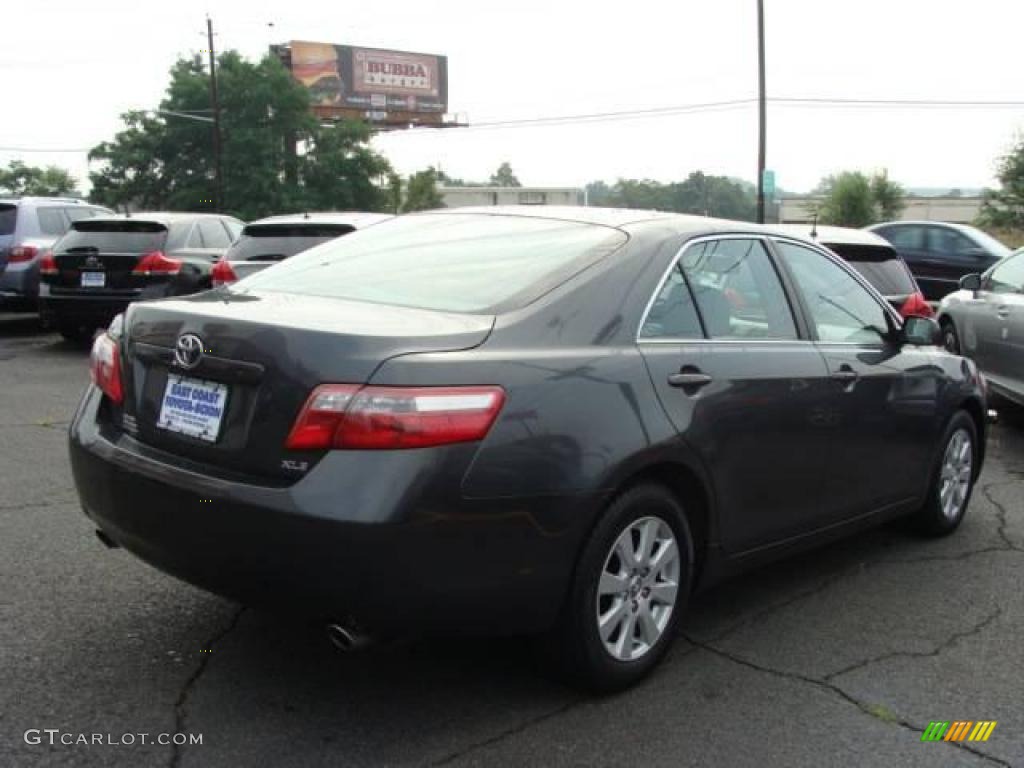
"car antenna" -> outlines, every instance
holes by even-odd
[[[308,211],[307,211],[303,213],[303,218],[307,220],[310,218],[310,215]]]
[[[816,239],[818,235],[817,228],[818,217],[818,213],[816,211],[813,215],[812,228],[810,233],[811,239]]]

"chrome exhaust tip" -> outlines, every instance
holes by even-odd
[[[355,651],[367,647],[370,643],[369,637],[352,628],[336,623],[331,623],[326,626],[326,632],[329,640],[335,648],[344,653]]]

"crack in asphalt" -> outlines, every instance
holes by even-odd
[[[0,429],[9,428],[30,428],[34,427],[38,428],[53,429],[59,431],[63,431],[71,425],[71,420],[42,420],[35,422],[0,424]]]
[[[925,658],[937,656],[963,639],[979,634],[986,629],[1002,615],[1002,608],[997,606],[995,611],[967,630],[955,632],[930,651],[921,652],[913,651],[893,651],[874,657],[866,659],[824,676],[823,681],[830,681],[854,671],[889,659],[902,657],[909,658]]]
[[[489,738],[476,742],[428,764],[433,767],[449,765],[473,752],[492,746],[521,733],[535,726],[562,715],[580,705],[589,702],[588,698],[576,698],[556,708],[528,719],[516,725],[502,731]]]
[[[1005,481],[985,484],[981,487],[982,495],[996,508],[996,517],[999,524],[997,530],[997,534],[1004,544],[1004,549],[1013,551],[1024,552],[1024,547],[1016,544],[1009,536],[1006,530],[1008,524],[1007,519],[1008,511],[1004,505],[995,499],[992,495],[992,490],[998,487],[1008,485],[1018,485],[1019,481]]]
[[[872,707],[833,683],[827,678],[821,679],[762,665],[706,643],[700,642],[688,636],[684,635],[688,641],[710,653],[738,665],[774,676],[802,683],[833,694],[856,707],[866,715],[886,723],[894,723],[906,730],[920,734],[924,733],[924,729],[899,716],[889,717],[881,717]],[[999,758],[984,752],[966,743],[958,742],[942,742],[972,754],[992,764],[1011,768],[1011,764]]]
[[[816,585],[800,592],[788,598],[765,607],[729,625],[711,637],[707,642],[716,642],[744,628],[754,625],[776,613],[802,600],[815,596],[856,571],[866,568],[869,564],[860,562],[852,566],[843,569],[827,577]]]
[[[192,692],[211,660],[213,654],[204,654],[190,676],[186,680],[174,704],[175,716],[175,733],[185,733],[186,722],[188,713],[187,708],[188,700]],[[242,605],[235,612],[228,624],[205,642],[204,649],[212,649],[219,642],[236,628],[246,608]],[[183,755],[183,745],[173,743],[169,765],[170,768],[178,768]]]
[[[32,502],[10,505],[0,505],[0,512],[12,511],[16,511],[24,509],[43,508],[75,503],[78,500],[77,497],[69,497],[65,499],[59,499],[36,502]]]

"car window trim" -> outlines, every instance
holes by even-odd
[[[802,306],[798,308],[794,303],[793,286],[790,281],[788,272],[783,271],[776,252],[772,247],[767,236],[759,233],[747,233],[737,232],[705,235],[688,239],[684,242],[661,275],[646,305],[634,337],[637,344],[773,344],[809,344],[814,342],[810,337],[810,327],[806,324]],[[723,240],[757,240],[761,242],[779,280],[789,307],[797,334],[796,339],[732,339],[710,338],[707,333],[703,317],[692,291],[688,277],[680,262],[689,248],[708,242],[714,242]],[[700,338],[678,337],[642,337],[642,330],[665,281],[678,265],[691,296],[704,336]]]
[[[889,320],[891,333],[902,328],[902,319],[883,295],[852,267],[837,255],[812,243],[808,243],[790,237],[773,235],[768,238],[771,244],[773,252],[777,255],[779,264],[791,281],[812,342],[819,346],[852,346],[876,349],[883,348],[891,344],[891,339],[883,339],[880,343],[823,341],[818,336],[817,328],[802,291],[788,265],[774,246],[776,242],[784,242],[816,252],[829,260],[849,275],[864,288],[882,309],[885,315]]]

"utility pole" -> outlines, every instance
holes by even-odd
[[[764,0],[757,0],[758,48],[759,83],[759,141],[757,191],[757,222],[763,224],[765,220],[765,207],[764,180],[766,165],[766,95],[765,70]]]
[[[216,66],[212,22],[211,18],[207,15],[208,54],[209,52],[211,98],[213,113],[213,143],[215,170],[215,211],[223,211],[225,206],[223,178],[220,111],[217,83]]]

